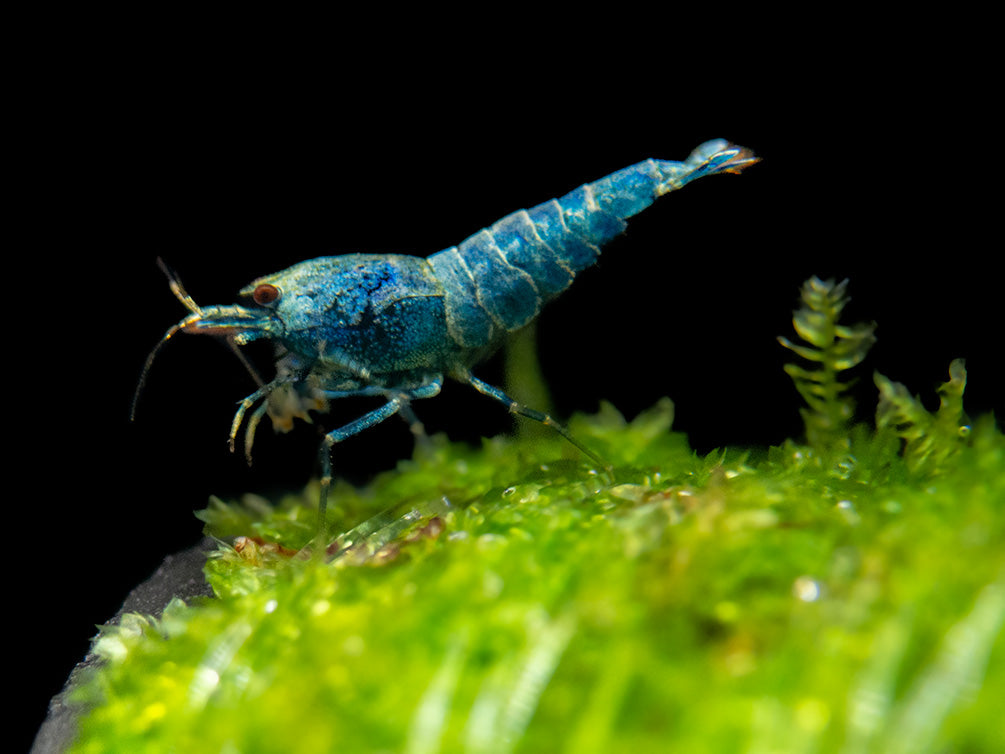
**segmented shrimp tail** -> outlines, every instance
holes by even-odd
[[[465,348],[479,348],[498,340],[502,333],[520,329],[540,313],[542,306],[570,286],[577,273],[595,263],[603,245],[625,230],[628,219],[648,208],[657,198],[703,176],[719,173],[736,173],[758,161],[751,151],[721,139],[703,143],[683,162],[649,159],[583,185],[563,196],[507,216],[451,248],[431,256],[428,260],[433,273],[442,285],[449,333],[456,343]]]

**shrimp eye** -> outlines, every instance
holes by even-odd
[[[264,283],[257,286],[252,293],[252,298],[255,303],[259,305],[267,305],[276,301],[280,296],[280,290],[275,286],[270,284]]]

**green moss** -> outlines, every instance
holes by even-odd
[[[102,631],[95,648],[107,662],[80,687],[75,698],[89,704],[75,752],[578,751],[991,752],[1000,744],[1000,700],[1005,694],[1005,439],[990,417],[962,424],[963,364],[953,364],[940,411],[931,415],[901,387],[877,377],[882,397],[877,431],[851,423],[836,359],[822,380],[792,372],[808,394],[807,443],[791,441],[756,456],[730,450],[694,455],[683,435],[671,431],[672,405],[667,400],[628,423],[610,406],[571,421],[573,433],[615,466],[614,479],[593,471],[558,437],[493,438],[476,450],[435,436],[432,446],[360,490],[342,484],[333,491],[329,530],[342,532],[333,562],[293,556],[314,535],[317,489],[279,501],[214,502],[200,514],[210,533],[238,544],[221,543],[205,570],[218,598],[195,604],[173,603],[160,619],[132,615]]]

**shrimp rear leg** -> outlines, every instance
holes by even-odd
[[[332,453],[333,446],[379,423],[400,412],[416,433],[415,426],[422,428],[409,405],[411,400],[433,397],[439,393],[442,386],[442,378],[436,378],[431,381],[412,390],[397,392],[382,389],[381,393],[388,397],[387,403],[371,411],[350,423],[328,433],[322,442],[319,451],[319,458],[322,472],[318,520],[318,535],[324,535],[327,529],[326,522],[327,499],[333,476]],[[375,391],[369,387],[352,393],[356,395],[372,395]],[[351,391],[339,392],[339,397],[347,397]]]
[[[573,436],[566,427],[548,414],[535,410],[517,402],[501,390],[479,379],[469,372],[458,375],[459,379],[468,383],[479,392],[504,404],[510,412],[532,419],[552,428],[590,459],[599,465],[607,472],[611,472],[613,467],[593,452]]]
[[[410,404],[404,403],[399,410],[399,416],[404,420],[413,436],[415,442],[418,446],[427,450],[432,448],[432,443],[427,433],[423,424],[411,408]]]

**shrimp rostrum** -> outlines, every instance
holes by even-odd
[[[307,419],[309,410],[326,410],[330,400],[353,396],[376,396],[384,401],[379,407],[325,435],[319,451],[321,470],[320,518],[322,529],[332,473],[332,447],[398,413],[419,434],[422,430],[411,408],[412,401],[437,395],[445,377],[455,378],[507,407],[510,412],[544,423],[561,434],[597,463],[604,463],[549,415],[525,406],[473,375],[471,369],[498,349],[506,335],[527,325],[585,269],[596,262],[602,246],[626,229],[626,220],[650,206],[659,197],[707,174],[736,173],[757,161],[751,151],[718,139],[701,145],[683,162],[649,159],[579,187],[562,197],[507,216],[456,245],[425,258],[394,254],[349,254],[313,259],[258,279],[240,291],[244,304],[200,307],[172,277],[171,288],[191,313],[169,330],[147,360],[144,378],[160,346],[178,332],[224,337],[234,349],[255,340],[268,339],[277,345],[276,376],[241,401],[230,431],[231,450],[242,424],[246,427],[245,448],[249,458],[258,422],[268,413],[277,429],[288,431],[294,417]]]

